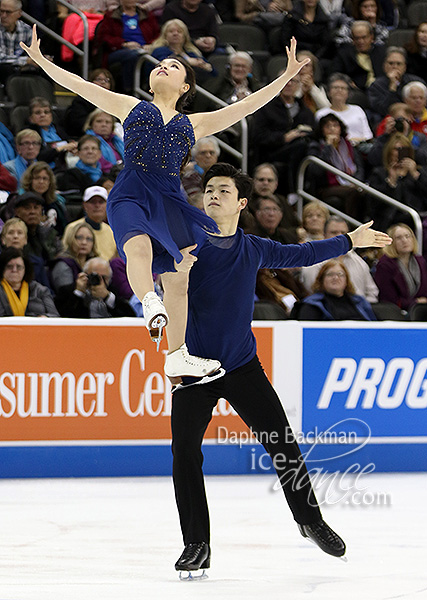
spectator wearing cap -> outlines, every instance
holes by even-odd
[[[17,157],[4,163],[5,168],[17,179],[18,183],[25,170],[32,164],[37,161],[37,158],[40,152],[42,142],[41,137],[36,131],[29,129],[22,129],[16,136],[15,140],[17,152]]]
[[[96,244],[99,256],[108,261],[117,255],[117,250],[113,234],[111,227],[107,223],[106,206],[108,195],[107,190],[101,186],[91,186],[85,190],[83,197],[83,207],[85,212],[85,216],[67,225],[64,233],[63,240],[65,246],[69,246],[69,237],[73,228],[80,223],[87,223],[91,226],[95,233]]]
[[[15,216],[21,219],[27,225],[28,231],[28,240],[29,252],[34,255],[40,257],[44,260],[45,266],[51,260],[55,258],[62,248],[61,242],[55,229],[48,225],[43,224],[44,220],[43,213],[44,200],[39,194],[29,191],[17,197],[15,203]]]

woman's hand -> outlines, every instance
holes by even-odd
[[[419,179],[420,174],[418,170],[416,162],[412,159],[408,157],[406,157],[400,161],[401,166],[415,179]]]
[[[298,74],[298,73],[304,66],[310,62],[309,58],[304,59],[303,61],[299,62],[296,57],[296,47],[297,43],[295,37],[291,38],[290,48],[286,47],[286,51],[288,59],[288,62],[286,70],[283,76],[287,75],[287,78],[291,78]]]
[[[197,257],[190,253],[197,248],[197,244],[181,249],[180,251],[184,258],[178,264],[175,260],[174,265],[177,272],[189,272],[192,267],[197,260]]]
[[[37,37],[36,25],[34,24],[32,34],[32,39],[30,47],[26,46],[23,42],[19,42],[21,47],[29,56],[36,64],[40,64],[40,60],[44,58],[40,50],[40,41]]]
[[[340,136],[335,134],[331,134],[326,136],[325,140],[327,144],[336,147],[338,146],[340,140]]]
[[[371,228],[373,221],[371,221],[360,226],[352,232],[348,234],[351,239],[353,244],[353,248],[372,247],[379,247],[381,248],[390,245],[392,242],[392,238],[385,233],[376,231]]]

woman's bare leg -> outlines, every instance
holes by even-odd
[[[147,293],[154,290],[154,286],[152,274],[152,261],[153,257],[151,241],[148,235],[142,234],[131,238],[125,244],[123,249],[126,255],[127,262],[126,266],[127,270],[127,275],[131,288],[141,302]]]
[[[162,283],[164,291],[164,304],[169,317],[169,322],[166,329],[169,352],[179,349],[185,341],[185,336],[187,323],[188,307],[188,300],[187,296],[189,272],[175,272],[173,273],[166,273],[162,274]]]

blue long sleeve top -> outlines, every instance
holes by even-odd
[[[190,272],[189,285],[189,310],[186,341],[190,353],[198,356],[220,360],[226,371],[231,371],[249,362],[256,355],[256,341],[251,329],[251,325],[254,307],[254,294],[257,272],[261,268],[286,268],[307,266],[345,254],[352,248],[348,236],[342,235],[330,239],[304,243],[284,245],[266,238],[244,234],[240,228],[234,235],[226,237],[208,235],[206,242],[194,252],[199,257]],[[174,271],[173,266],[167,264],[168,257],[164,255],[163,265],[158,264],[157,272]]]

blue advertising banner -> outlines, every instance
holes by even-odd
[[[372,442],[376,437],[391,437],[395,438],[427,436],[427,331],[422,329],[322,328],[303,327],[303,341],[302,430],[305,436],[315,432],[319,435],[329,432],[351,436],[370,437]]]

